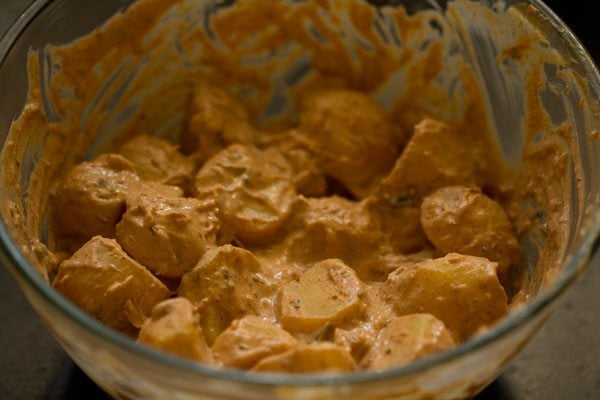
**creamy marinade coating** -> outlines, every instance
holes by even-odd
[[[524,163],[530,167],[518,175],[518,191],[512,192],[495,151],[491,133],[489,104],[478,85],[478,71],[467,66],[447,63],[448,37],[436,35],[428,20],[433,18],[446,28],[461,28],[461,12],[469,12],[471,7],[463,2],[449,8],[450,25],[435,12],[424,12],[410,16],[401,8],[385,8],[385,16],[396,23],[396,33],[388,31],[388,41],[383,40],[370,22],[378,15],[373,7],[360,2],[303,3],[299,4],[276,3],[269,7],[258,1],[245,1],[211,15],[211,33],[175,17],[201,7],[200,2],[140,1],[96,32],[67,46],[48,49],[62,67],[52,77],[47,88],[39,80],[39,67],[34,54],[29,59],[30,95],[24,113],[15,123],[2,155],[2,184],[16,191],[3,193],[2,213],[17,240],[43,275],[54,268],[62,255],[51,254],[39,239],[49,193],[55,182],[73,162],[81,160],[91,143],[97,152],[142,132],[157,132],[166,137],[179,137],[191,82],[203,78],[228,88],[242,97],[251,115],[264,128],[275,130],[289,125],[289,112],[266,121],[263,113],[276,93],[281,95],[282,70],[292,75],[291,62],[305,59],[312,70],[294,86],[282,91],[290,97],[287,109],[293,110],[300,100],[316,88],[345,87],[370,93],[386,107],[399,128],[397,136],[401,143],[412,131],[411,126],[427,114],[449,120],[479,159],[478,183],[492,185],[509,206],[511,217],[525,232],[533,211],[519,209],[514,200],[530,193],[549,217],[540,235],[549,238],[549,244],[543,246],[538,262],[550,271],[560,260],[567,221],[567,172],[569,160],[564,148],[569,146],[569,126],[553,129],[538,98],[543,79],[541,64],[532,62],[527,76]],[[41,161],[29,180],[27,203],[21,205],[19,170],[25,145],[39,141]],[[534,62],[541,51],[532,32],[506,45],[505,57],[517,59],[528,51]],[[463,94],[462,102],[452,101],[436,79],[449,65],[458,78]],[[279,48],[284,56],[256,65],[244,61],[268,48]],[[103,96],[97,95],[109,71],[122,67]],[[403,81],[402,90],[392,96],[385,89],[394,79]],[[342,41],[333,26],[351,31],[353,40]],[[50,106],[42,112],[40,97],[45,92],[50,94]],[[534,143],[532,138],[541,131],[549,132],[544,140]],[[94,137],[100,132],[105,133],[106,142],[95,142]],[[147,58],[145,54],[155,50],[160,57]],[[541,175],[547,185],[535,185]],[[311,22],[315,36],[306,26],[306,20]],[[248,30],[263,33],[248,37]],[[132,115],[119,114],[119,110],[128,110]],[[123,91],[122,97],[111,97],[118,91]],[[289,49],[283,45],[290,42],[295,44]],[[173,76],[164,71],[178,71]],[[390,193],[402,197],[406,193]]]

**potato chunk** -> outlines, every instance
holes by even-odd
[[[363,325],[353,329],[348,330],[336,328],[333,334],[333,342],[345,349],[353,358],[357,363],[361,360],[369,350],[373,344],[375,338],[372,330]]]
[[[507,313],[507,297],[496,275],[497,264],[482,258],[451,253],[442,258],[422,261],[410,267],[400,268],[389,275],[388,279],[382,287],[382,298],[393,306],[395,312],[399,315],[418,313],[430,313],[445,323],[457,342],[467,339],[471,335],[480,327],[492,324]]]
[[[284,156],[291,166],[293,175],[293,179],[297,193],[301,194],[308,197],[315,197],[322,196],[326,193],[327,187],[327,181],[321,170],[319,169],[317,161],[312,156],[308,146],[306,145],[305,140],[297,130],[292,131],[268,137],[260,145],[274,149]]]
[[[150,318],[143,325],[138,336],[138,342],[146,344],[158,349],[201,362],[211,362],[212,358],[210,349],[207,344],[199,324],[199,316],[193,306],[186,298],[174,298],[162,302],[156,305],[152,311]]]
[[[400,204],[396,205],[386,199],[373,197],[370,197],[364,200],[366,210],[371,215],[377,230],[382,233],[385,250],[392,253],[401,254],[413,253],[425,249],[428,245],[428,240],[421,226],[419,209],[413,206]]]
[[[156,137],[145,135],[139,135],[120,147],[117,152],[133,163],[135,171],[140,178],[151,181],[157,181],[169,185],[173,185],[186,188],[191,181],[194,167],[192,162],[178,152],[178,148],[170,143]]]
[[[248,113],[244,107],[228,93],[222,89],[201,81],[195,88],[189,105],[187,129],[182,136],[182,145],[187,152],[196,152],[201,160],[206,160],[232,144],[250,144],[255,142],[256,130],[250,125]]]
[[[216,199],[220,209],[220,217],[225,230],[230,230],[233,236],[245,244],[262,244],[274,239],[277,232],[290,215],[292,207],[297,197],[292,179],[291,168],[287,162],[277,151],[271,150],[261,151],[251,146],[232,145],[207,161],[197,174],[195,182],[196,197],[200,199]]]
[[[252,371],[260,372],[281,373],[333,373],[352,372],[356,367],[354,361],[350,354],[342,348],[332,343],[324,342],[305,345],[301,345],[282,353],[265,358],[258,362],[252,369]]]
[[[222,333],[217,337],[213,345],[212,350],[216,360],[226,366],[246,369],[250,368],[260,360],[268,356],[284,352],[295,346],[297,342],[290,334],[275,324],[268,322],[257,316],[248,315],[238,320],[233,321],[231,325]]]
[[[116,237],[120,244],[132,257],[145,266],[155,274],[165,278],[175,279],[180,278],[187,272],[193,269],[202,255],[211,247],[216,246],[216,237],[220,226],[217,216],[216,203],[209,201],[202,201],[192,198],[166,198],[146,196],[142,195],[136,199],[127,201],[127,210],[116,229]]]
[[[106,325],[128,334],[134,334],[136,330],[150,313],[156,304],[169,297],[169,290],[153,275],[124,252],[115,240],[95,236],[70,258],[61,263],[53,283],[55,288],[89,314],[100,320]]]
[[[214,339],[231,324],[234,319],[239,319],[246,315],[273,316],[272,299],[276,290],[270,273],[249,251],[228,245],[208,250],[194,269],[184,275],[178,290],[178,295],[187,298],[198,307],[201,317],[201,325],[209,344],[213,343]]]
[[[303,273],[297,281],[291,281],[282,287],[280,301],[281,313],[280,318],[282,326],[288,331],[297,332],[310,332],[320,328],[327,324],[334,326],[349,320],[361,314],[363,302],[361,298],[364,292],[364,286],[354,271],[339,260],[329,259],[318,263]]]
[[[397,199],[409,198],[413,196],[420,198],[441,187],[456,184],[468,184],[477,183],[477,164],[471,148],[462,141],[461,135],[445,123],[427,118],[416,125],[413,135],[390,173],[383,182],[384,189],[393,197]]]
[[[424,199],[421,208],[421,221],[428,238],[438,250],[445,254],[454,252],[469,255],[483,257],[498,263],[498,273],[503,283],[507,280],[510,267],[518,264],[521,256],[521,250],[512,230],[511,224],[505,212],[500,205],[482,193],[480,189],[472,187],[453,186],[440,189],[430,195]]]
[[[361,267],[363,262],[371,258],[372,254],[378,250],[381,239],[370,215],[361,203],[354,202],[337,196],[322,198],[300,198],[295,212],[299,227],[289,238],[289,252],[292,260],[309,265],[324,259],[338,258],[356,270],[361,278],[369,275],[367,271],[362,271]]]
[[[420,358],[452,348],[455,344],[450,333],[440,320],[429,314],[412,314],[396,318],[380,332],[374,343],[361,362],[361,368],[376,370],[407,364]]]
[[[375,183],[391,170],[398,153],[394,127],[381,107],[372,99],[363,93],[347,90],[324,90],[315,93],[304,100],[300,110],[300,123],[299,132],[305,137],[306,143],[318,161],[320,168],[328,175],[336,179],[344,185],[358,198],[366,197],[371,192]]]
[[[59,183],[55,193],[53,208],[53,219],[58,236],[72,236],[81,237],[84,242],[93,236],[98,235],[109,237],[114,236],[115,227],[125,210],[125,201],[132,187],[139,183],[139,177],[135,174],[133,164],[121,156],[112,154],[105,154],[92,161],[79,164],[70,170]]]

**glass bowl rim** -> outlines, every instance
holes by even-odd
[[[145,360],[188,373],[197,374],[205,377],[245,384],[265,386],[331,386],[361,384],[406,377],[430,368],[443,365],[484,347],[520,327],[549,306],[566,291],[582,272],[591,255],[594,244],[600,233],[600,207],[596,207],[590,214],[588,225],[576,251],[563,261],[564,267],[553,285],[538,294],[518,310],[514,311],[487,331],[465,342],[456,348],[418,360],[409,364],[380,371],[369,371],[340,374],[309,374],[305,375],[249,373],[241,370],[213,367],[165,353],[137,343],[132,339],[107,327],[81,310],[49,285],[33,268],[10,237],[4,221],[0,219],[0,254],[4,260],[9,262],[9,270],[19,278],[20,285],[24,282],[32,288],[55,309],[89,333]],[[591,94],[600,98],[600,74],[588,52],[564,22],[541,0],[521,0],[538,9],[548,24],[559,32],[569,49],[575,50],[574,57],[583,67],[589,81]],[[15,21],[0,40],[0,68],[4,63],[7,55],[27,27],[53,0],[35,0]]]

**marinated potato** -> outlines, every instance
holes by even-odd
[[[272,240],[289,216],[297,196],[295,191],[290,164],[275,150],[261,151],[252,146],[232,145],[219,153],[205,163],[196,176],[195,183],[196,196],[200,199],[215,199],[219,207],[222,226],[234,237],[245,244],[260,244]]]
[[[305,137],[305,142],[323,171],[343,184],[358,198],[363,198],[370,194],[379,180],[390,171],[398,154],[398,147],[396,129],[380,106],[366,94],[354,91],[338,89],[319,91],[305,99],[301,107],[299,132]]]
[[[338,196],[319,198],[306,198],[300,197],[296,209],[296,218],[299,222],[299,228],[290,236],[289,253],[292,260],[308,265],[324,259],[338,258],[356,270],[360,277],[369,276],[368,271],[364,271],[361,267],[363,262],[367,261],[379,248],[381,240],[371,217],[363,205]]]
[[[275,293],[276,289],[269,271],[259,263],[252,253],[246,250],[228,245],[208,250],[194,269],[183,276],[178,292],[179,296],[189,299],[198,309],[201,316],[201,325],[209,344],[236,319],[240,319],[246,315],[271,316],[271,299]]]
[[[169,289],[147,270],[126,254],[115,240],[95,236],[71,257],[60,264],[57,274],[53,282],[53,287],[85,311],[101,321],[108,326],[131,335],[135,334],[137,330],[150,314],[155,305],[169,297]]]
[[[333,335],[333,342],[341,347],[352,356],[356,362],[360,362],[373,345],[375,338],[372,331],[363,327],[359,327],[354,329],[348,330],[336,328]]]
[[[264,358],[255,365],[251,370],[258,372],[281,373],[333,373],[352,372],[356,367],[353,358],[342,348],[332,343],[324,342],[306,345],[300,345],[283,353]]]
[[[216,246],[217,233],[220,227],[215,201],[202,201],[192,198],[165,198],[142,195],[132,200],[127,200],[127,210],[118,224],[116,230],[116,238],[126,252],[155,274],[162,277],[173,279],[181,278],[183,274],[193,269],[200,258],[209,248]]]
[[[281,313],[280,318],[283,327],[287,330],[293,332],[310,332],[322,327],[327,324],[334,326],[344,322],[360,314],[363,303],[361,299],[364,291],[363,284],[352,269],[339,260],[331,259],[319,262],[302,274],[298,281],[291,281],[281,289],[280,302]]]
[[[229,145],[237,143],[242,144],[252,144],[255,140],[256,132],[249,122],[248,114],[243,105],[233,98],[225,90],[201,81],[196,86],[189,107],[189,116],[187,130],[182,138],[183,148],[189,152],[195,152],[201,160],[206,160],[225,148]]]
[[[440,320],[429,314],[411,314],[396,318],[380,332],[370,349],[361,362],[361,367],[366,369],[377,370],[406,364],[423,357],[449,349],[456,345],[450,333]]]
[[[478,173],[476,161],[468,146],[461,139],[459,133],[445,123],[427,118],[415,126],[413,135],[390,173],[383,181],[384,190],[396,201],[404,201],[413,197],[420,198],[441,187],[457,184],[476,184],[478,180]]]
[[[274,149],[284,156],[291,166],[296,190],[298,194],[301,194],[307,197],[317,197],[325,195],[327,191],[327,181],[323,173],[319,168],[315,159],[311,156],[309,148],[301,134],[296,131],[292,131],[282,134],[276,135],[267,139],[262,145],[268,148]]]
[[[420,213],[419,209],[413,206],[400,204],[396,205],[386,199],[372,197],[368,197],[364,202],[366,208],[374,222],[377,231],[382,232],[384,244],[387,252],[398,254],[408,254],[417,252],[425,249],[428,245],[428,241],[420,222]]]
[[[83,243],[96,235],[101,235],[107,237],[113,237],[116,226],[125,210],[125,200],[132,187],[138,183],[139,177],[135,174],[133,164],[121,156],[112,154],[105,154],[89,162],[84,162],[71,169],[59,183],[55,193],[53,212],[53,220],[56,226],[58,236],[67,236],[81,237]]]
[[[174,185],[185,189],[191,180],[194,167],[192,162],[178,152],[178,148],[170,143],[155,137],[146,135],[139,135],[120,147],[117,152],[124,157],[133,163],[135,171],[140,178],[149,181],[157,181],[169,185]]]
[[[250,368],[260,360],[272,355],[282,353],[296,346],[297,340],[287,332],[277,325],[266,321],[259,317],[251,315],[248,315],[238,320],[234,320],[230,326],[216,338],[212,348],[213,353],[216,360],[226,366],[246,369]]]
[[[152,346],[158,349],[201,362],[209,362],[213,360],[210,349],[207,344],[199,324],[199,317],[193,305],[186,298],[175,298],[161,302],[154,307],[150,316],[142,326],[138,336],[138,342]]]
[[[417,313],[428,313],[443,321],[457,342],[463,341],[475,332],[478,328],[492,324],[507,313],[507,297],[496,275],[497,263],[482,258],[451,253],[442,258],[422,261],[410,267],[400,268],[390,274],[387,281],[382,287],[382,297],[393,306],[395,312],[400,316]]]
[[[480,189],[472,187],[453,186],[440,189],[430,195],[424,199],[421,208],[421,223],[429,239],[439,251],[445,254],[454,252],[469,255],[483,257],[498,263],[498,273],[502,281],[506,281],[510,267],[518,264],[521,254],[521,250],[513,232],[511,224],[505,212],[500,205],[482,193]]]

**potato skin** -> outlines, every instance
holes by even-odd
[[[186,298],[172,298],[164,301],[156,305],[153,309],[149,319],[145,321],[138,335],[137,341],[170,353],[201,362],[212,362],[213,358],[210,349],[207,344],[199,324],[199,316],[193,306]]]
[[[457,343],[469,338],[479,327],[491,325],[507,313],[507,296],[496,275],[497,263],[482,258],[451,253],[442,258],[422,261],[411,266],[398,269],[389,275],[387,280],[381,288],[382,298],[392,306],[398,316],[417,313],[428,313],[441,320],[451,332]]]
[[[521,250],[513,232],[512,227],[507,215],[500,205],[482,193],[480,189],[475,187],[452,186],[440,189],[425,198],[421,206],[421,222],[427,236],[431,242],[442,254],[455,253],[482,257],[498,263],[498,273],[503,283],[507,281],[511,267],[515,267],[520,260]]]
[[[170,293],[166,286],[146,269],[126,254],[115,240],[95,236],[71,257],[61,263],[53,283],[54,288],[89,314],[98,319],[108,326],[130,335],[134,335],[141,324],[151,312],[155,305],[169,297]]]

